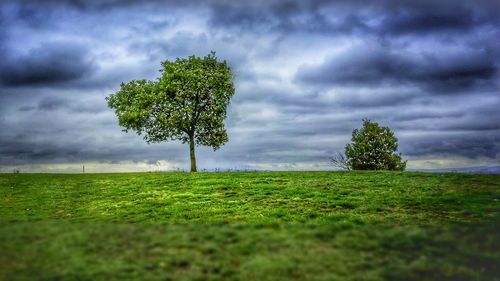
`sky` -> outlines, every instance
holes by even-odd
[[[84,164],[87,172],[182,170],[189,169],[189,147],[178,142],[148,143],[132,132],[123,132],[113,111],[107,107],[105,97],[117,91],[121,82],[158,77],[162,61],[191,55],[205,56],[212,50],[233,68],[236,92],[229,107],[226,122],[229,142],[217,151],[204,147],[197,147],[198,169],[297,170],[330,170],[329,158],[349,143],[352,130],[361,126],[363,117],[392,128],[399,140],[399,148],[410,169],[438,169],[500,165],[500,1],[298,1],[255,0],[251,1],[133,1],[104,0],[18,1],[2,0],[0,4],[0,172],[11,172],[14,168],[24,172],[80,172]]]

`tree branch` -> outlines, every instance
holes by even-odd
[[[337,153],[330,159],[333,166],[341,169],[344,170],[350,171],[351,169],[350,165],[349,165],[347,157],[346,158],[345,154],[339,152],[335,152]]]

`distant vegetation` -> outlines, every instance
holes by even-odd
[[[345,146],[345,154],[338,153],[331,158],[333,165],[339,168],[347,170],[388,170],[403,171],[406,167],[406,161],[403,161],[401,155],[397,153],[398,147],[398,140],[392,131],[387,127],[381,127],[378,123],[370,121],[369,119],[363,119],[363,127],[360,129],[353,129],[351,142]]]
[[[355,171],[350,173],[330,172],[189,173],[99,174],[61,175],[35,174],[0,174],[0,280],[299,280],[498,280],[500,255],[499,223],[500,175],[441,174]]]

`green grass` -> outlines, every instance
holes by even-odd
[[[263,172],[259,173],[197,173],[88,174],[78,175],[19,174],[0,175],[0,280],[6,280],[270,280],[500,280],[500,175],[484,175],[372,172]]]

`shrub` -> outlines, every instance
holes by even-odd
[[[392,131],[387,127],[381,127],[378,123],[370,121],[369,119],[363,119],[363,127],[360,129],[353,129],[351,143],[346,145],[345,150],[345,156],[348,167],[352,170],[394,170],[403,171],[406,167],[406,161],[402,161],[401,154],[395,153],[398,149],[398,140]]]

